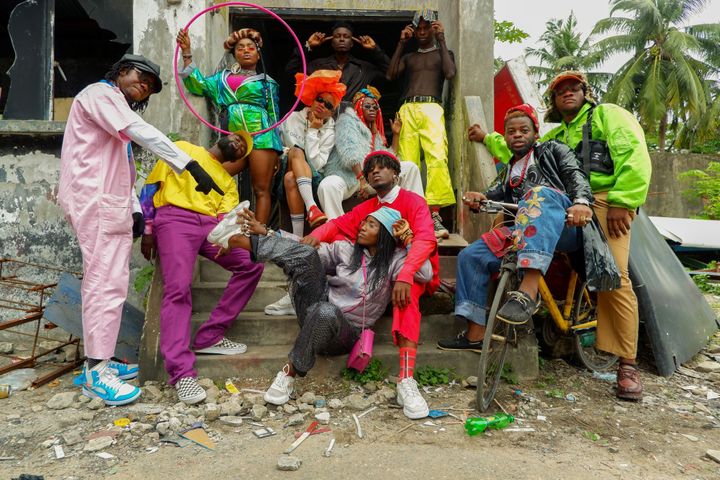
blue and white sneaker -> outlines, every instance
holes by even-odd
[[[124,405],[132,402],[138,398],[141,394],[141,390],[137,387],[129,384],[117,377],[109,367],[107,361],[103,361],[91,369],[86,371],[85,379],[82,385],[82,394],[91,398],[101,398],[105,404],[115,406]]]
[[[114,372],[116,376],[122,380],[130,380],[136,378],[139,373],[139,364],[128,364],[111,359],[107,361],[107,367]],[[85,362],[81,373],[73,379],[73,384],[77,386],[81,386],[85,383],[86,369],[86,364]]]

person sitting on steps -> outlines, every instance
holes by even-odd
[[[278,374],[264,396],[266,402],[276,405],[287,404],[293,391],[296,376],[304,377],[313,367],[318,354],[338,355],[350,352],[360,335],[362,328],[371,328],[384,312],[392,296],[393,286],[402,268],[412,240],[412,232],[397,210],[387,207],[381,207],[365,217],[354,243],[346,240],[320,244],[317,249],[275,233],[257,221],[253,213],[247,210],[238,214],[243,224],[219,226],[238,233],[228,239],[228,246],[249,250],[260,261],[270,261],[281,267],[290,279],[289,290],[296,308],[300,331],[288,356],[289,360]],[[415,282],[424,283],[432,280],[433,272],[430,262],[426,260],[414,277]],[[406,413],[411,418],[422,418],[428,414],[426,404],[425,409],[418,412]],[[395,234],[401,234],[404,241],[399,247]],[[402,406],[403,397],[399,393],[398,398]]]
[[[487,234],[463,250],[457,258],[456,316],[467,322],[467,329],[455,337],[438,341],[437,347],[444,350],[468,350],[481,352],[487,318],[488,286],[491,275],[499,270],[503,254],[512,247],[518,251],[518,264],[522,279],[518,291],[508,293],[510,298],[498,311],[497,319],[513,324],[522,324],[528,321],[539,305],[538,285],[540,277],[547,271],[556,249],[570,252],[582,247],[582,236],[578,228],[591,221],[593,213],[590,207],[593,200],[588,180],[574,154],[567,146],[555,141],[537,143],[539,126],[535,111],[531,106],[524,104],[508,109],[505,119],[505,138],[513,153],[513,158],[485,193],[465,192],[462,201],[476,211],[480,201],[487,199],[519,204],[511,234],[505,238],[502,248],[491,248]]]

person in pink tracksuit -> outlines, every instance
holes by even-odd
[[[107,405],[122,405],[134,401],[140,394],[140,389],[123,381],[137,376],[137,365],[129,365],[113,360],[121,319],[122,307],[127,295],[129,279],[129,263],[134,230],[137,236],[142,233],[143,221],[138,200],[134,192],[135,168],[129,144],[132,140],[164,159],[179,173],[186,169],[198,183],[197,190],[207,193],[213,190],[223,193],[208,174],[158,130],[145,122],[134,112],[146,108],[148,97],[162,89],[159,66],[141,56],[127,54],[111,68],[103,81],[89,85],[75,97],[68,118],[62,146],[58,201],[77,236],[83,259],[83,280],[81,289],[84,345],[87,362],[80,377],[76,381],[86,396],[102,398]]]

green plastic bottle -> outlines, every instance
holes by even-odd
[[[501,429],[514,422],[514,416],[504,413],[500,413],[489,417],[472,417],[467,419],[464,426],[468,435],[473,436],[483,432],[487,429]]]

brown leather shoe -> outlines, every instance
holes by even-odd
[[[642,399],[643,388],[638,369],[636,366],[627,364],[620,364],[617,373],[617,387],[616,394],[617,398],[624,400],[638,401]]]

